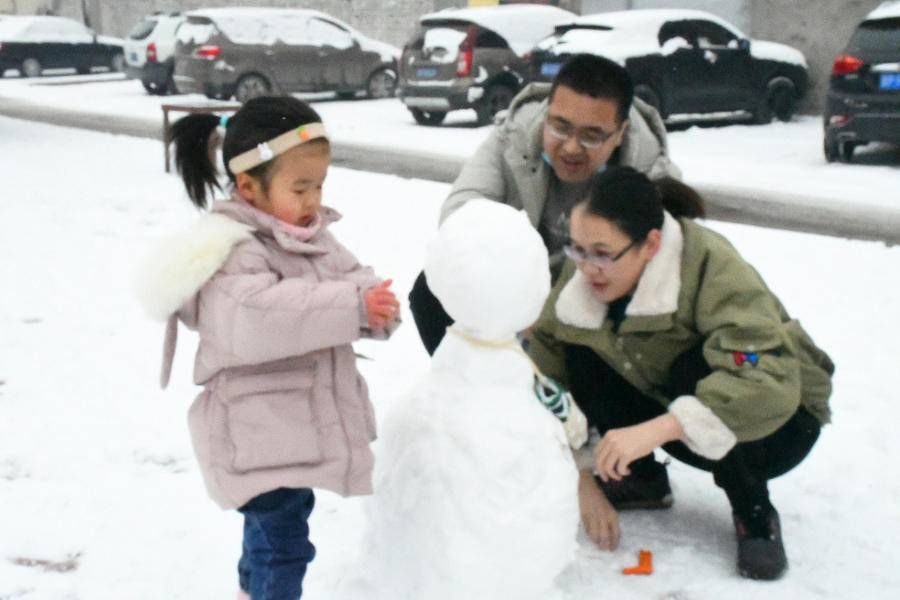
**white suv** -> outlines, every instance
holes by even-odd
[[[162,95],[177,92],[173,79],[176,32],[179,26],[185,21],[185,17],[177,12],[166,13],[158,12],[143,18],[129,33],[125,42],[126,69],[129,77],[140,79],[148,93]]]

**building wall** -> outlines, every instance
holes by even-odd
[[[801,1],[775,0],[747,0],[750,10],[750,24],[749,31],[754,38],[771,40],[788,44],[797,48],[803,52],[808,61],[811,87],[801,108],[801,112],[816,113],[822,112],[833,60],[845,46],[856,25],[872,10],[880,4],[882,0],[805,0]]]

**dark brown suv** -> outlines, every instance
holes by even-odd
[[[241,102],[257,96],[275,93],[334,91],[340,96],[353,97],[360,91],[373,98],[393,96],[396,85],[396,61],[400,54],[399,49],[367,37],[329,15],[313,10],[262,8],[224,8],[190,11],[177,32],[174,79],[180,93],[202,93],[211,98],[227,99],[233,96]]]
[[[426,125],[439,125],[444,119],[448,111],[460,109],[475,109],[480,124],[490,123],[497,112],[504,109],[526,81],[528,66],[526,55],[538,41],[551,33],[557,23],[574,19],[574,14],[555,7],[518,5],[447,10],[422,16],[419,28],[404,48],[400,63],[400,83],[399,94],[417,122]]]

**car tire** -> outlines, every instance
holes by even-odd
[[[410,110],[416,122],[421,125],[434,126],[440,125],[445,119],[447,113],[444,111],[425,111],[415,108],[411,108]]]
[[[786,77],[780,76],[772,79],[767,85],[766,90],[754,113],[754,122],[758,124],[768,124],[775,118],[784,122],[790,121],[796,109],[797,99],[796,87],[792,81]]]
[[[637,84],[634,89],[634,96],[639,98],[647,104],[651,106],[660,114],[661,118],[665,118],[666,116],[664,112],[661,98],[657,92],[651,87],[645,84]]]
[[[264,96],[271,94],[272,88],[271,84],[264,76],[257,74],[248,74],[241,77],[237,83],[234,94],[237,101],[243,103],[253,98]]]
[[[90,74],[92,69],[90,65],[83,65],[81,66],[77,66],[76,69],[76,73],[80,75],[83,75]]]
[[[824,153],[827,162],[832,163],[836,161],[840,158],[840,143],[827,133],[824,137],[824,141],[823,145]]]
[[[372,99],[380,99],[394,97],[397,85],[397,73],[391,69],[381,68],[370,74],[366,83],[366,97]]]
[[[487,89],[483,97],[475,108],[477,115],[478,123],[481,125],[491,124],[497,113],[508,108],[511,101],[515,95],[515,90],[506,85],[500,84],[495,84]]]
[[[43,69],[39,60],[35,58],[26,58],[22,63],[20,69],[22,75],[29,78],[40,77],[42,74]]]
[[[110,60],[109,67],[111,71],[116,72],[124,72],[126,65],[124,54],[120,53],[116,53]]]
[[[854,154],[856,147],[861,143],[849,141],[839,143],[839,153],[841,161],[847,163],[852,163]]]
[[[142,80],[141,82],[143,87],[148,94],[154,95],[158,95],[160,94],[158,86],[150,82]]]

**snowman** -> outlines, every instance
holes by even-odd
[[[428,284],[455,322],[437,349],[428,373],[385,419],[376,465],[375,494],[368,506],[369,528],[363,552],[363,575],[355,580],[356,598],[402,600],[545,600],[557,596],[554,580],[573,558],[579,519],[577,500],[577,472],[562,423],[535,398],[535,369],[515,337],[537,319],[550,287],[548,256],[541,239],[522,212],[489,200],[471,200],[446,220],[428,249],[425,271]]]

